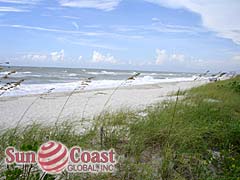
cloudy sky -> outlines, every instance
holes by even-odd
[[[240,0],[195,0],[0,0],[0,61],[9,61],[14,65],[72,67],[97,68],[130,69],[170,71],[201,71],[240,70]]]

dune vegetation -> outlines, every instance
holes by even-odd
[[[140,112],[128,111],[125,110],[114,113],[105,113],[95,117],[93,126],[82,134],[77,131],[81,126],[79,122],[66,119],[66,121],[52,126],[47,126],[42,124],[34,123],[30,125],[9,129],[0,133],[0,158],[2,161],[0,171],[0,176],[7,179],[55,179],[54,175],[45,175],[33,165],[17,166],[13,165],[9,166],[4,165],[4,151],[6,147],[13,146],[20,150],[26,151],[30,150],[37,151],[40,145],[48,140],[54,140],[59,141],[70,147],[77,145],[85,149],[97,149],[97,150],[114,148],[117,152],[118,158],[117,171],[112,174],[70,174],[66,172],[56,176],[63,179],[128,179],[151,180],[155,179],[170,180],[238,180],[240,176],[240,76],[227,80],[215,82],[183,92],[180,91],[173,95],[175,100],[165,102],[151,106]]]

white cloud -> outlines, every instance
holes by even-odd
[[[43,54],[26,54],[28,55],[24,55],[23,58],[24,59],[38,61],[46,60],[48,57],[47,55]]]
[[[76,16],[69,16],[63,15],[65,16],[59,16],[62,18],[70,19],[81,20],[81,18]]]
[[[150,35],[153,31],[159,33],[188,33],[193,34],[204,32],[206,32],[206,29],[203,28],[198,26],[187,26],[183,25],[169,24],[163,23],[157,18],[152,18],[152,24],[150,25],[114,25],[110,26],[114,31],[121,32],[138,32],[138,34],[144,34],[149,33]],[[142,38],[140,35],[139,38]]]
[[[71,30],[58,29],[35,26],[31,26],[18,24],[0,24],[0,27],[5,27],[21,29],[33,30],[40,31],[52,32],[59,33],[69,34],[74,35],[91,36],[100,36],[107,37],[120,38],[137,39],[142,38],[141,36],[133,35],[127,35],[116,33],[100,31],[102,32],[87,31]]]
[[[14,4],[14,6],[0,6],[0,12],[28,12],[30,11],[28,6],[34,5],[38,3],[41,0],[0,0],[0,3],[10,4]],[[21,6],[21,7],[19,6],[20,4]]]
[[[83,56],[82,58],[81,54],[78,58],[78,60],[82,60]]]
[[[63,61],[64,59],[64,50],[63,49],[59,52],[55,51],[57,52],[53,52],[50,54],[53,61]]]
[[[171,56],[171,60],[175,61],[184,62],[185,60],[185,55],[181,54],[172,54]]]
[[[29,10],[14,7],[0,7],[0,12],[26,12]]]
[[[185,8],[200,15],[202,19],[203,25],[204,26],[210,30],[217,32],[217,35],[221,37],[230,39],[237,44],[240,44],[240,23],[239,19],[240,15],[240,1],[238,0],[210,0],[212,1],[206,0],[145,0],[145,1],[158,4],[162,6],[168,7],[171,8]]]
[[[158,65],[163,68],[167,68],[171,67],[172,69],[179,70],[180,72],[181,68],[183,71],[184,69],[191,70],[199,70],[204,71],[208,70],[215,71],[223,71],[239,69],[240,61],[240,54],[237,54],[231,58],[231,56],[228,61],[227,61],[216,59],[210,59],[206,60],[187,56],[183,54],[179,53],[170,53],[165,50],[161,49],[157,49],[156,52],[157,56],[156,57],[155,64]]]
[[[157,55],[156,62],[157,65],[161,65],[162,64],[168,60],[168,53],[167,55],[166,50],[157,49],[156,51]]]
[[[233,59],[235,61],[236,61],[240,62],[240,54],[233,56],[232,60]]]
[[[101,33],[91,32],[75,31],[69,30],[57,29],[49,28],[34,26],[30,26],[15,24],[0,24],[0,27],[8,27],[22,29],[34,30],[41,31],[53,32],[60,33],[71,34],[75,34],[89,36],[93,36],[108,35],[107,33]]]
[[[169,53],[165,50],[164,49],[160,50],[162,49],[157,49],[156,52],[157,56],[156,59],[155,64],[160,65],[169,63],[172,64],[179,64],[192,63],[196,63],[196,59],[195,61],[194,59],[189,57],[187,58],[184,54],[178,53],[172,53],[174,54]]]
[[[39,61],[51,60],[54,61],[60,61],[64,60],[64,50],[62,50],[58,52],[56,51],[57,52],[45,53],[46,54],[42,53],[29,53],[22,56],[22,59],[28,60]]]
[[[119,47],[118,47],[112,44],[103,44],[102,41],[98,42],[94,40],[83,38],[75,38],[71,36],[72,37],[68,36],[64,36],[66,37],[61,36],[56,39],[62,43],[69,43],[77,46],[90,47],[105,49],[110,50],[115,50],[122,51],[127,49]]]
[[[103,62],[106,63],[116,64],[117,62],[118,61],[114,58],[115,57],[109,54],[105,55],[104,55],[99,52],[95,51],[94,50],[92,57],[92,62],[97,63]]]
[[[112,10],[116,8],[120,2],[122,0],[59,0],[60,4],[63,6],[71,7],[88,8],[93,8],[108,11]]]
[[[154,18],[153,16],[152,21],[159,21],[159,19],[155,17]]]
[[[8,3],[21,4],[35,4],[40,0],[0,0],[0,2],[4,3]]]

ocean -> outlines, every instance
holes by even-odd
[[[93,69],[71,68],[33,67],[4,67],[0,71],[0,87],[4,86],[7,82],[16,82],[20,80],[24,80],[24,82],[19,86],[9,90],[5,91],[1,96],[16,96],[34,94],[39,94],[47,92],[49,89],[53,89],[52,92],[66,92],[71,91],[74,89],[81,89],[82,85],[82,82],[88,78],[92,78],[91,82],[86,86],[85,85],[84,90],[102,89],[109,88],[113,88],[119,86],[120,84],[123,86],[132,86],[137,85],[152,84],[164,82],[172,82],[189,81],[193,81],[196,77],[196,73],[163,72],[139,71],[121,70]],[[130,80],[126,81],[129,77],[139,72],[141,74],[134,80]],[[5,75],[14,70],[17,72],[12,74],[6,79],[2,77],[6,76]],[[4,91],[0,90],[0,94]]]

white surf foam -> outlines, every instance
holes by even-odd
[[[148,84],[164,83],[171,82],[194,81],[195,77],[183,78],[184,77],[178,78],[154,79],[152,76],[145,76],[143,77],[139,77],[134,80],[127,80],[129,81],[123,80],[94,80],[85,87],[84,87],[80,84],[83,82],[79,81],[68,83],[60,83],[40,84],[23,84],[20,86],[14,89],[5,92],[2,96],[15,96],[33,94],[41,94],[48,91],[49,89],[54,88],[54,91],[51,92],[66,92],[74,90],[75,88],[79,89],[90,90],[99,89],[114,88],[120,86],[118,85],[127,86],[141,85]]]

